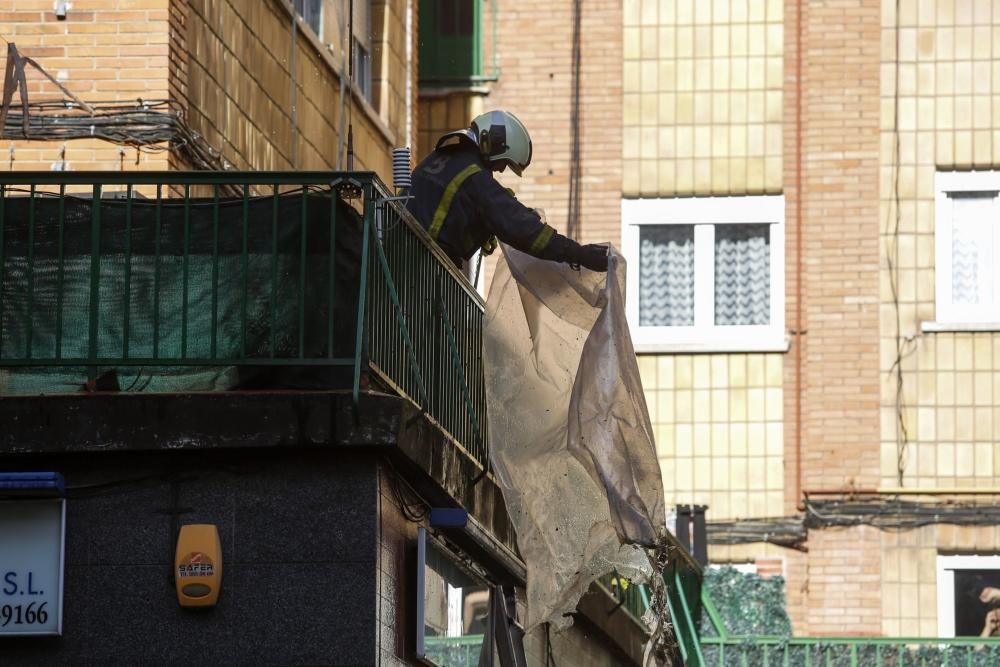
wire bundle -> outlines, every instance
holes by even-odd
[[[64,141],[73,139],[96,138],[120,145],[131,146],[146,152],[176,151],[198,169],[222,170],[229,166],[218,151],[209,146],[202,137],[187,126],[175,102],[170,100],[140,100],[126,104],[119,101],[90,103],[96,112],[92,115],[86,112],[75,102],[66,101],[29,102],[27,118],[20,106],[12,105],[0,134],[0,138],[11,140],[20,139],[47,141]]]
[[[887,531],[911,530],[934,524],[944,524],[962,526],[992,526],[1000,524],[1000,503],[980,504],[969,502],[942,502],[926,503],[901,500],[895,497],[861,497],[826,500],[806,499],[804,515],[789,517],[710,522],[706,526],[708,543],[715,545],[732,545],[767,542],[781,546],[803,550],[810,529],[841,528],[864,525]]]

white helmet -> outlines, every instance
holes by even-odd
[[[470,140],[477,145],[484,158],[498,171],[503,171],[508,165],[519,177],[529,165],[532,155],[532,144],[528,131],[521,121],[511,113],[499,110],[493,110],[480,115],[473,120],[469,129],[448,133],[439,140],[438,147],[455,136]]]
[[[523,170],[529,166],[532,155],[532,145],[529,133],[521,121],[511,113],[499,110],[485,112],[472,121],[471,130],[477,136],[480,149],[484,156],[491,164],[501,165],[500,172],[507,165],[519,176],[522,175]]]

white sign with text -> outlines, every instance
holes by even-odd
[[[62,629],[65,516],[65,500],[49,499],[0,501],[0,635],[61,635]]]

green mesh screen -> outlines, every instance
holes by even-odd
[[[0,393],[37,393],[79,390],[89,375],[84,364],[100,358],[101,372],[116,371],[121,390],[173,391],[229,388],[255,374],[255,367],[283,359],[290,365],[324,364],[331,358],[353,358],[360,257],[360,223],[353,211],[337,203],[335,231],[329,194],[299,194],[244,199],[163,199],[159,206],[155,200],[101,200],[99,234],[94,233],[92,198],[8,196],[4,201],[0,305],[0,380]]]
[[[792,631],[791,624],[785,608],[785,583],[783,577],[778,576],[766,578],[750,573],[743,573],[730,566],[708,568],[704,573],[703,586],[713,602],[727,630],[730,635],[769,635],[790,636]],[[707,612],[703,609],[701,619],[701,636],[715,636]]]

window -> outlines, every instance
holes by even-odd
[[[997,260],[1000,256],[1000,208],[997,195],[1000,190],[1000,172],[949,172],[937,174],[935,220],[936,288],[936,319],[939,324],[971,324],[1000,323],[1000,273],[997,269]]]
[[[294,0],[294,10],[319,38],[323,39],[323,4],[324,0]]]
[[[349,44],[346,38],[348,27],[352,22],[349,13],[349,3],[345,0],[336,4],[328,0],[293,0],[295,11],[313,31],[319,39],[328,42],[327,47],[339,57],[343,55],[343,67],[345,72],[349,69],[348,54],[354,58],[354,80],[366,101],[372,102],[372,13],[371,0],[356,0],[353,4],[353,34]],[[324,5],[327,6],[329,16],[325,16]]]
[[[623,248],[628,259],[627,306],[632,336],[637,351],[744,351],[788,349],[784,336],[784,201],[782,196],[757,196],[622,200]]]
[[[491,618],[491,589],[485,579],[460,564],[460,560],[438,544],[421,528],[418,532],[418,574],[417,655],[424,663],[442,667],[489,664],[494,664],[496,649],[494,645]]]
[[[939,555],[937,561],[938,617],[939,637],[980,636],[986,626],[987,616],[992,610],[1000,608],[1000,555]]]
[[[372,101],[372,71],[371,56],[370,52],[360,40],[354,38],[354,81],[358,86],[364,98],[370,102]]]

